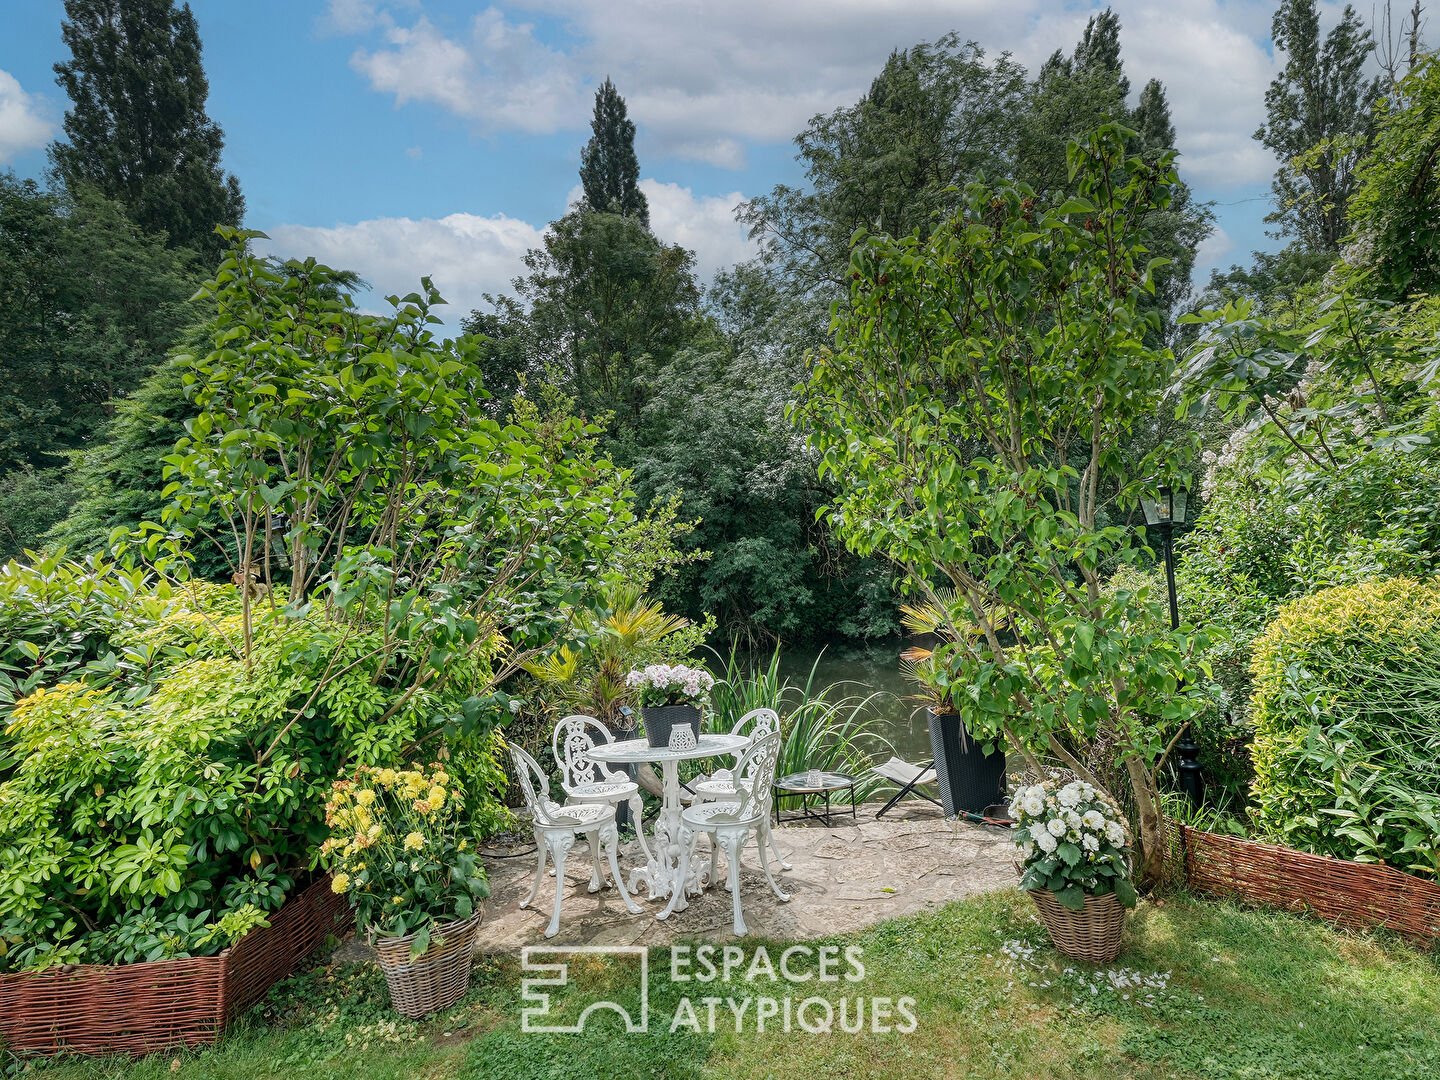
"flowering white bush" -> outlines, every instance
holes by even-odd
[[[713,677],[702,669],[675,665],[656,664],[629,672],[626,678],[626,686],[637,690],[641,705],[651,707],[686,704],[700,707],[707,703],[709,692],[714,682]]]
[[[1080,911],[1087,895],[1115,894],[1127,908],[1135,905],[1136,893],[1131,883],[1128,838],[1120,812],[1110,799],[1091,785],[1077,780],[1061,785],[1052,780],[1018,789],[1008,810],[1018,824],[1013,835],[1022,855],[1023,889],[1049,889],[1064,906]]]

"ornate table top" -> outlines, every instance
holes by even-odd
[[[592,759],[612,764],[674,761],[733,755],[749,746],[750,738],[729,734],[706,734],[700,736],[695,747],[681,750],[673,750],[667,747],[653,747],[643,738],[597,745],[586,752]]]

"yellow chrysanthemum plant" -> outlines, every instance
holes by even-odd
[[[349,896],[360,933],[370,938],[414,936],[412,955],[419,956],[428,950],[434,926],[471,917],[489,891],[472,835],[463,797],[439,762],[400,769],[360,766],[351,778],[334,781],[326,807],[326,822],[331,834],[320,850],[332,873],[332,889]]]

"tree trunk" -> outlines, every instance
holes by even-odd
[[[1135,886],[1144,892],[1157,887],[1163,879],[1166,851],[1166,829],[1153,776],[1138,757],[1130,755],[1125,760],[1139,819],[1139,834],[1137,838],[1137,865],[1135,869]]]
[[[663,785],[661,780],[650,763],[642,762],[637,765],[637,781],[641,789],[654,796],[663,799]]]

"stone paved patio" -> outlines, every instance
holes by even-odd
[[[805,939],[852,931],[892,917],[930,910],[953,900],[1015,884],[1013,845],[1006,829],[947,823],[927,802],[904,803],[876,822],[876,805],[861,806],[857,825],[847,816],[832,828],[789,825],[775,829],[776,840],[793,868],[778,875],[781,887],[792,895],[789,903],[779,903],[764,880],[752,842],[742,862],[741,888],[744,915],[751,935]],[[663,923],[653,916],[665,905],[636,897],[645,914],[630,916],[613,887],[589,894],[590,864],[583,841],[570,854],[560,929],[552,944],[663,944],[680,937],[732,938],[731,896],[721,883]],[[517,906],[533,885],[535,856],[485,861],[492,889],[478,946],[484,952],[509,952],[528,944],[542,943],[553,900],[553,877],[543,882],[534,906],[524,911]],[[625,873],[643,860],[633,841],[622,849],[621,866]]]

